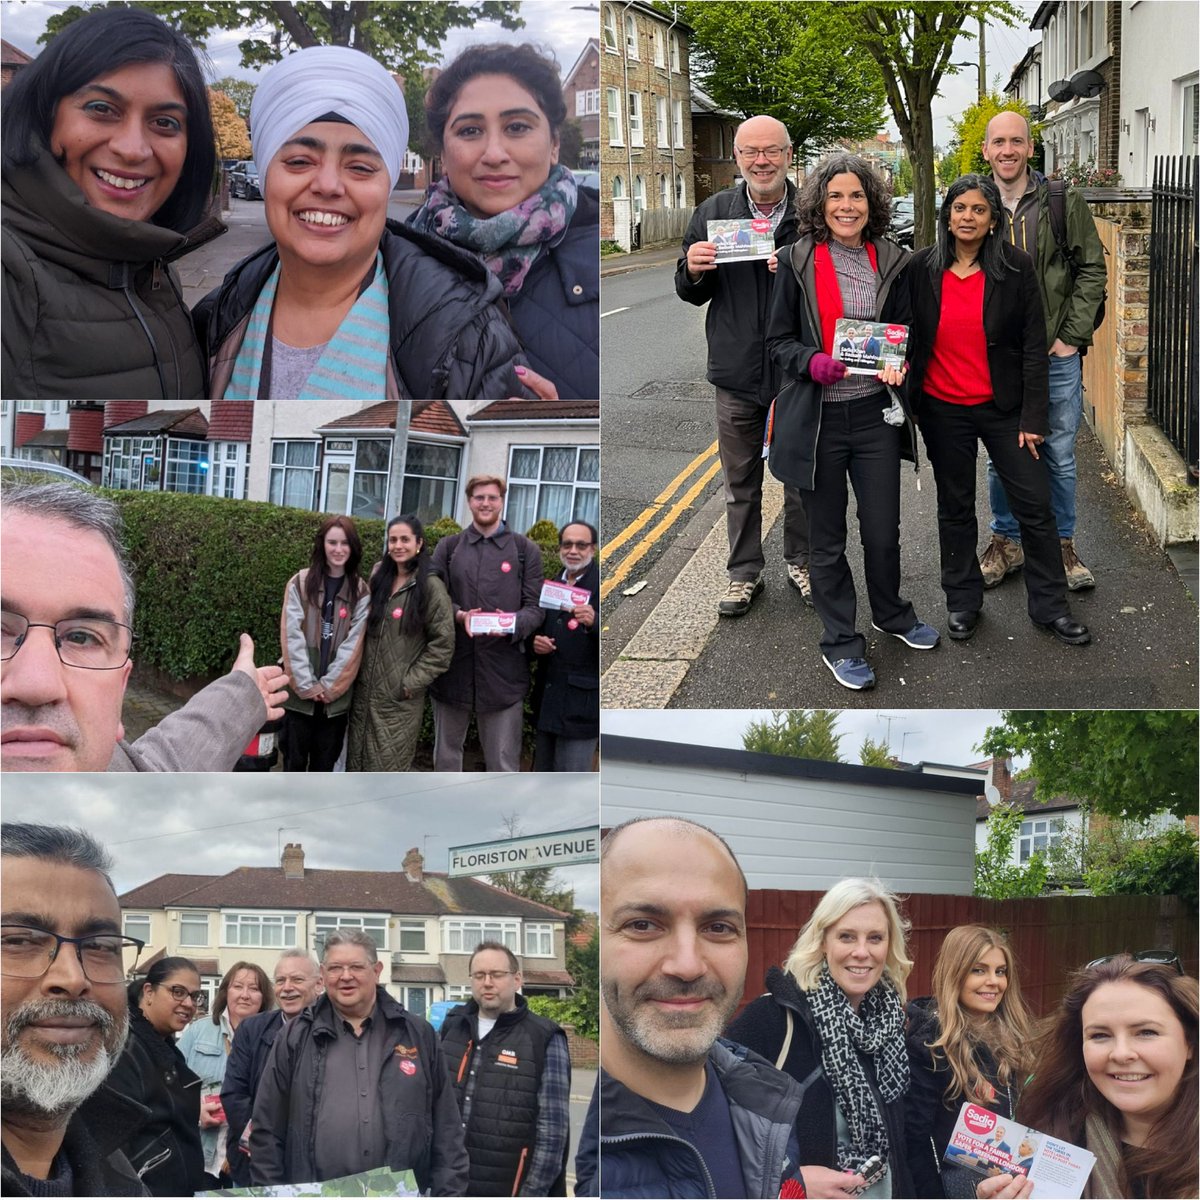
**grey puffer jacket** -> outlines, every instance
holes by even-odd
[[[224,232],[225,226],[213,218],[185,235],[154,225],[113,216],[87,204],[81,191],[46,150],[32,165],[5,170],[0,192],[3,301],[0,329],[0,391],[4,398],[195,400],[205,396],[204,366],[178,280],[169,263]]]

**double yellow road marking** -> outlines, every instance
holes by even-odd
[[[708,448],[690,462],[630,524],[601,549],[602,562],[607,566],[616,552],[633,540],[632,548],[614,567],[611,574],[602,582],[600,594],[602,602],[627,579],[631,571],[653,546],[676,522],[702,492],[721,469],[715,440]],[[698,476],[663,514],[664,509],[679,490],[698,471]],[[662,519],[647,530],[656,517],[661,515]]]

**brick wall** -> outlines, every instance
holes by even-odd
[[[596,1069],[599,1064],[599,1056],[598,1045],[596,1041],[582,1037],[576,1033],[574,1027],[570,1025],[563,1025],[567,1037],[571,1064],[573,1068],[584,1069]]]

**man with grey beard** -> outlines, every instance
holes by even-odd
[[[149,1194],[118,1147],[147,1119],[146,1109],[106,1087],[104,1082],[121,1053],[129,1029],[125,984],[126,958],[134,959],[142,944],[121,934],[121,912],[108,871],[112,863],[100,845],[81,830],[26,824],[0,824],[0,1016],[3,1022],[0,1125],[3,1194],[34,1196],[140,1196]]]
[[[606,836],[601,849],[601,1028],[600,1123],[601,1197],[699,1195],[722,1197],[769,1196],[802,1195],[795,1125],[802,1098],[800,1086],[765,1060],[719,1035],[741,1000],[747,964],[745,876],[727,844],[715,832],[685,818],[639,817],[616,827]]]

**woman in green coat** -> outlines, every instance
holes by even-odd
[[[365,644],[350,716],[347,769],[353,771],[404,771],[410,768],[422,724],[426,687],[447,670],[453,654],[455,635],[452,603],[442,581],[429,573],[422,523],[413,515],[395,517],[387,526],[387,553],[372,572]]]

